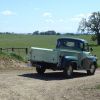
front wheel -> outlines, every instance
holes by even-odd
[[[91,69],[87,70],[87,74],[90,75],[94,75],[96,68],[96,67],[93,63],[92,65],[91,63],[90,68]]]
[[[43,75],[46,69],[42,67],[36,67],[36,69],[37,73],[41,75],[42,73]]]
[[[67,64],[64,69],[64,74],[67,78],[71,78],[73,75],[73,67],[70,63],[67,67]]]

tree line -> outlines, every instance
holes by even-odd
[[[24,35],[24,34],[27,35],[28,34],[28,35],[79,35],[74,33],[60,33],[60,32],[57,32],[53,30],[45,31],[45,32],[34,31],[33,33],[14,33],[14,32],[0,32],[0,34],[9,34],[10,35],[11,34],[12,35],[12,34],[15,34],[15,35],[20,35],[20,34],[23,34]],[[80,34],[80,33],[79,34]]]
[[[38,31],[34,31],[32,35],[61,35],[61,33],[59,33],[53,30],[49,30],[51,31],[40,32]]]

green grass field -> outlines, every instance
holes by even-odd
[[[16,47],[21,48],[25,48],[23,47],[27,48],[25,47],[30,48],[32,46],[36,47],[51,48],[55,48],[56,44],[56,40],[60,37],[69,37],[67,36],[78,38],[82,38],[88,41],[89,43],[92,47],[94,51],[93,50],[93,54],[96,54],[98,58],[98,63],[100,66],[100,59],[99,61],[100,55],[99,50],[100,52],[100,46],[98,46],[97,47],[96,42],[91,41],[91,35],[76,35],[72,36],[68,35],[61,35],[55,36],[55,35],[53,36],[49,35],[43,36],[45,35],[34,36],[36,35],[15,35],[3,34],[5,35],[1,34],[0,35],[0,48],[14,48],[14,47],[18,48]]]

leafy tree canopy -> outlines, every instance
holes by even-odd
[[[90,33],[94,33],[96,35],[97,43],[99,46],[100,44],[100,12],[93,12],[88,18],[88,19],[83,18],[80,23],[79,26],[78,31],[81,31],[83,33],[87,33],[85,32]]]

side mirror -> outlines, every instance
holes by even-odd
[[[93,50],[92,46],[90,49],[91,53]]]

